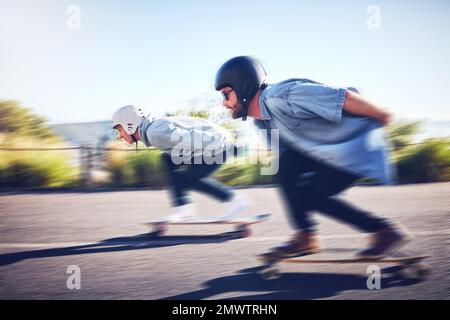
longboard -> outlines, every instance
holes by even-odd
[[[250,236],[251,232],[249,227],[250,225],[262,222],[270,218],[271,214],[269,213],[254,216],[242,217],[237,217],[229,219],[223,218],[218,218],[214,217],[206,218],[196,217],[184,220],[178,221],[171,221],[166,218],[159,219],[146,222],[144,224],[151,226],[153,229],[152,235],[156,236],[160,236],[167,232],[169,225],[193,225],[216,224],[231,224],[236,225],[235,229],[234,234],[241,237],[246,237]]]
[[[400,267],[397,271],[397,274],[402,277],[413,278],[422,280],[428,276],[431,272],[431,267],[423,261],[431,256],[423,255],[408,255],[399,253],[378,259],[359,258],[356,255],[357,250],[350,249],[346,250],[325,250],[318,253],[294,257],[283,257],[271,252],[266,253],[256,256],[263,264],[260,274],[264,280],[268,280],[279,279],[282,275],[279,265],[282,263],[313,264],[354,264],[358,263],[389,264],[393,264]]]

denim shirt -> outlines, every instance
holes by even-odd
[[[379,122],[367,117],[353,115],[343,110],[346,91],[349,90],[357,92],[355,88],[338,88],[329,86],[306,79],[290,79],[276,84],[270,85],[262,91],[259,101],[262,116],[261,120],[254,119],[255,125],[261,129],[278,129],[280,137],[280,153],[286,148],[292,148],[333,167],[364,177],[374,178],[381,183],[392,183],[392,169],[389,162],[389,147],[384,135],[384,130]]]

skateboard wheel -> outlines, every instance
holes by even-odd
[[[420,263],[411,267],[411,272],[414,276],[416,278],[422,280],[428,277],[431,273],[431,267],[428,265],[424,263]]]
[[[158,226],[154,228],[153,232],[151,232],[151,235],[155,237],[159,237],[163,235],[167,232],[168,228],[166,225],[158,225]]]
[[[431,272],[431,267],[428,265],[424,263],[419,263],[415,264],[410,264],[404,265],[402,269],[397,273],[400,277],[407,279],[410,279],[423,280],[427,278]]]
[[[265,280],[275,280],[281,278],[281,273],[279,269],[277,268],[272,267],[264,270],[261,273],[261,277]]]
[[[403,268],[399,270],[394,273],[395,275],[402,279],[411,279],[412,277],[412,276],[411,272],[409,268],[403,267]]]
[[[240,227],[236,228],[236,232],[238,236],[243,238],[251,236],[252,232],[251,231],[248,227],[244,225],[245,226],[238,226]]]

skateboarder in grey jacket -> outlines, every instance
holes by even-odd
[[[247,200],[234,194],[233,190],[208,177],[216,171],[226,160],[227,155],[234,150],[230,134],[226,129],[205,119],[188,117],[146,118],[140,108],[130,105],[121,108],[113,114],[113,128],[117,129],[121,138],[130,144],[141,141],[148,147],[152,146],[163,151],[162,158],[169,174],[174,210],[169,216],[170,221],[177,221],[190,218],[195,215],[195,211],[187,195],[188,190],[194,190],[202,192],[214,197],[224,202],[230,202],[229,207],[221,217],[228,218],[236,215],[248,206]]]
[[[370,247],[358,254],[366,258],[379,258],[406,242],[407,236],[389,221],[354,206],[334,196],[348,188],[358,179],[364,177],[374,178],[383,183],[390,183],[391,173],[388,160],[388,149],[383,135],[382,126],[389,123],[390,114],[364,98],[354,88],[337,88],[306,79],[291,79],[275,84],[265,84],[266,73],[259,60],[248,56],[242,56],[229,59],[216,73],[215,88],[223,94],[223,105],[231,110],[233,118],[243,118],[252,117],[256,126],[261,129],[278,130],[280,141],[278,178],[297,230],[291,241],[284,243],[273,248],[276,253],[283,256],[293,256],[320,251],[316,227],[311,215],[316,210],[359,229],[372,234]]]

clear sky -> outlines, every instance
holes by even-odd
[[[54,123],[104,120],[109,119],[115,109],[125,104],[136,104],[156,113],[183,108],[188,100],[212,91],[215,72],[222,63],[236,55],[255,55],[265,63],[271,83],[293,77],[303,77],[330,84],[354,86],[362,90],[363,94],[394,112],[397,117],[442,120],[450,120],[450,1],[344,1],[263,1],[246,1],[182,0],[178,1],[66,0],[0,0],[0,99],[16,99]],[[71,4],[80,7],[81,28],[72,30],[67,25],[75,15],[66,11]],[[373,11],[367,9],[372,5],[379,7],[379,20]],[[380,29],[368,28],[368,22],[379,22]]]

